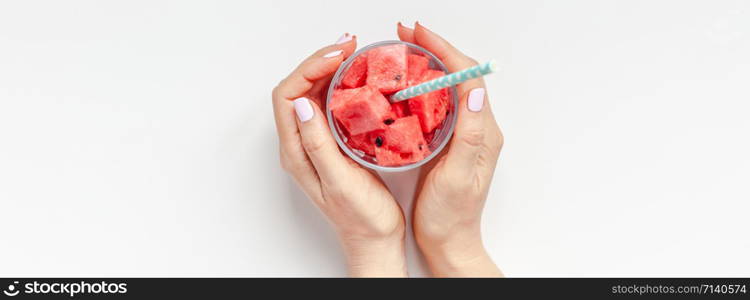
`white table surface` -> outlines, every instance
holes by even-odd
[[[495,261],[510,276],[750,276],[750,217],[750,1],[459,1],[460,5],[430,1],[379,1],[370,4],[342,1],[2,1],[0,9],[0,276],[345,276],[342,253],[327,222],[279,166],[270,97],[271,88],[305,56],[348,31],[358,35],[362,45],[395,37],[395,22],[419,20],[480,61],[496,58],[502,68],[487,79],[491,102],[507,140],[483,216],[483,237]],[[409,255],[414,276],[424,275],[413,255]]]

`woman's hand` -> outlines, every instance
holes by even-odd
[[[356,48],[356,39],[346,33],[336,44],[320,49],[305,60],[273,90],[273,104],[280,145],[281,166],[291,175],[306,194],[323,212],[335,228],[342,242],[351,276],[406,276],[404,249],[404,218],[399,206],[379,178],[349,158],[341,154],[333,137],[322,109],[332,75],[346,57],[352,54]]]
[[[482,79],[473,79],[457,86],[459,96],[458,119],[452,140],[447,151],[427,174],[415,205],[413,225],[416,239],[433,273],[437,276],[472,276],[503,276],[486,252],[483,245],[480,232],[481,216],[503,141],[503,137],[491,111]],[[413,29],[398,25],[398,34],[401,40],[417,44],[427,49],[440,58],[447,67],[452,72],[476,65],[476,61],[464,55],[439,36],[417,23]]]

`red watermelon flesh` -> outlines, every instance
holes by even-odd
[[[409,54],[408,57],[407,86],[411,86],[420,83],[421,78],[423,73],[428,69],[429,65],[429,59],[424,56],[416,54]]]
[[[383,166],[396,166],[404,164],[403,160],[398,152],[391,151],[387,149],[383,148],[375,148],[375,153],[377,164]]]
[[[351,65],[342,78],[341,83],[344,87],[351,88],[356,88],[365,85],[366,80],[367,76],[367,55],[365,52],[364,54],[357,56]]]
[[[407,56],[407,46],[402,44],[377,47],[368,52],[367,65],[367,73],[366,84],[375,87],[381,92],[386,93],[396,92],[407,87],[407,67],[408,63]]]
[[[400,118],[405,117],[410,115],[408,103],[408,101],[402,101],[391,104],[391,109],[395,117],[396,118]]]
[[[382,135],[382,130],[377,130],[375,131],[361,134],[348,137],[347,143],[351,148],[361,150],[366,154],[371,156],[375,156],[375,141],[376,137]]]
[[[329,105],[329,109],[332,111],[339,107],[344,103],[353,97],[360,89],[335,89],[331,98]]]
[[[420,128],[419,119],[415,116],[406,117],[397,119],[390,125],[386,129],[383,134],[383,146],[394,151],[403,152],[423,152],[426,148],[426,143]]]
[[[341,94],[331,106],[333,116],[345,127],[349,134],[353,136],[379,129],[385,128],[384,120],[388,118],[391,112],[390,104],[386,98],[375,89],[369,86],[365,86],[360,88],[354,89],[358,92],[348,92],[345,94]]]
[[[383,166],[397,166],[401,165],[408,164],[414,161],[408,157],[406,159],[402,158],[401,154],[397,152],[392,151],[385,148],[375,148],[375,153],[377,164]]]
[[[424,133],[430,132],[440,125],[442,121],[446,118],[446,114],[448,109],[449,99],[448,89],[447,88],[417,96],[408,100],[409,104],[409,109],[412,114],[418,116],[421,124],[421,128]],[[436,70],[426,70],[419,82],[425,82],[445,75],[444,72]]]
[[[435,131],[432,131],[428,133],[424,133],[424,138],[425,140],[428,144],[431,143],[434,137],[435,133]]]
[[[408,153],[393,151],[389,149],[380,147],[375,147],[375,154],[376,160],[378,165],[387,166],[399,166],[414,163],[419,161],[425,158],[430,153]]]
[[[424,139],[421,131],[419,121],[416,116],[412,116],[397,119],[382,132],[376,139],[375,155],[379,164],[386,166],[403,165],[413,163],[418,161],[429,155],[430,151],[427,144]],[[380,140],[376,140],[379,136]]]

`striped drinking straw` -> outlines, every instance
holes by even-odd
[[[434,79],[399,91],[391,96],[390,101],[394,103],[448,87],[453,86],[471,79],[477,78],[491,73],[496,70],[496,64],[495,60],[491,60],[488,62],[484,63]]]

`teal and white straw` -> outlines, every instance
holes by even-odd
[[[495,60],[491,60],[491,61],[481,64],[459,71],[413,86],[400,91],[391,96],[391,102],[396,102],[401,101],[434,91],[459,84],[468,80],[480,77],[491,73],[496,70],[496,64]]]

